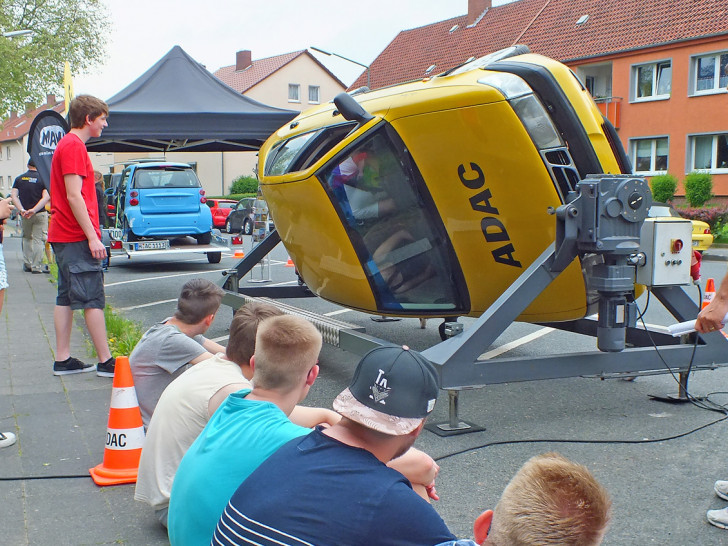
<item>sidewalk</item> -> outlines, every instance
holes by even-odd
[[[88,469],[102,462],[112,381],[89,372],[57,377],[52,374],[53,351],[55,347],[53,317],[56,289],[49,276],[23,273],[20,238],[6,237],[3,246],[10,286],[0,318],[0,430],[17,433],[17,444],[0,450],[0,543],[8,546],[46,544],[167,544],[166,535],[147,506],[133,500],[134,484],[101,488],[95,485],[88,474]],[[72,333],[72,354],[88,362],[92,361],[88,355],[82,331],[77,326]],[[50,476],[79,476],[56,479]],[[30,477],[49,477],[45,479],[26,479]]]

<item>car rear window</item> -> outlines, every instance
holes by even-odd
[[[200,182],[195,173],[190,169],[138,169],[135,174],[134,179],[134,187],[141,189],[164,188],[197,188],[201,187]]]

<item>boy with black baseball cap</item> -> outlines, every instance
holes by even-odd
[[[418,353],[406,347],[387,346],[374,349],[365,355],[358,365],[351,384],[334,400],[334,409],[342,415],[341,421],[329,428],[319,428],[307,436],[290,441],[273,454],[246,479],[233,496],[219,523],[212,544],[247,544],[262,537],[287,544],[313,543],[321,546],[346,544],[411,545],[437,544],[455,539],[436,511],[423,499],[413,491],[409,481],[400,473],[385,465],[408,451],[421,431],[428,415],[433,411],[438,393],[436,374],[432,364]],[[418,522],[404,526],[403,522]]]

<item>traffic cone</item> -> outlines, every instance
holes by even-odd
[[[245,254],[244,255],[244,251],[240,250],[236,250],[234,253],[234,258],[244,258]]]
[[[703,299],[701,306],[701,310],[708,306],[714,298],[716,293],[714,279],[712,278],[708,278]]]
[[[94,482],[100,486],[113,485],[136,482],[140,457],[145,437],[143,424],[129,363],[128,357],[117,357],[115,367],[104,455],[103,462],[89,471]]]
[[[286,264],[285,263],[285,267],[295,267],[295,265],[290,257],[289,257]]]

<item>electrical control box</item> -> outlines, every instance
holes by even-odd
[[[646,218],[641,230],[640,247],[646,258],[645,266],[637,266],[637,283],[649,286],[689,285],[691,281],[690,270],[692,255],[692,224],[688,219],[674,218]]]

